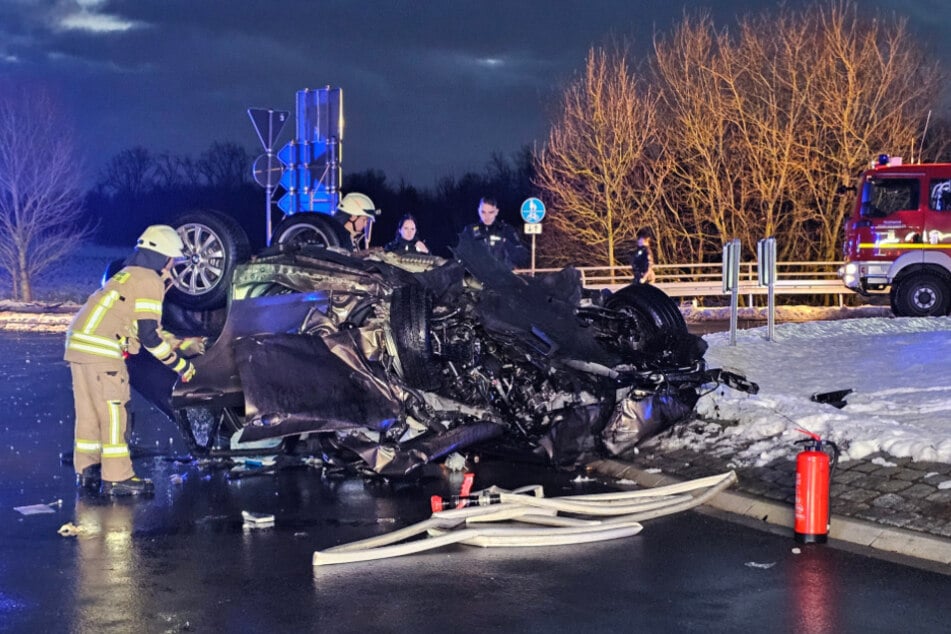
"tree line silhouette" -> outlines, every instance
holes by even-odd
[[[214,142],[197,158],[165,154],[155,154],[142,147],[129,148],[112,157],[102,169],[95,185],[85,196],[85,211],[97,226],[96,241],[103,244],[132,245],[142,228],[150,224],[174,222],[178,215],[191,210],[213,209],[228,213],[246,230],[254,248],[265,246],[266,211],[265,190],[251,179],[251,167],[254,157],[247,148],[228,142]],[[373,246],[381,246],[395,235],[399,218],[409,212],[417,218],[421,236],[435,254],[447,256],[464,224],[478,220],[477,208],[480,197],[491,194],[499,200],[502,216],[515,225],[520,224],[519,207],[524,199],[535,194],[531,148],[525,147],[509,157],[495,152],[481,172],[468,172],[460,176],[444,175],[430,188],[415,186],[404,181],[391,182],[382,170],[372,169],[343,175],[341,192],[360,192],[368,195],[382,212],[373,229]],[[271,219],[275,226],[282,216],[275,204]],[[279,189],[273,197],[277,201],[283,192]]]

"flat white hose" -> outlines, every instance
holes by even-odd
[[[453,531],[433,529],[435,535],[428,538],[396,545],[355,551],[314,551],[312,563],[316,566],[375,560],[413,554],[457,543],[464,543],[484,547],[541,547],[587,543],[621,538],[635,535],[643,529],[639,523],[629,522],[622,524],[561,528],[503,528],[489,527],[469,528]]]
[[[497,528],[485,527],[477,529],[477,536],[460,541],[460,543],[487,548],[492,547],[542,547],[588,543],[628,537],[638,534],[644,528],[638,523],[603,525],[565,528]],[[438,530],[434,534],[439,535],[444,531]]]
[[[515,494],[505,493],[498,494],[502,502],[527,506],[538,508],[553,509],[561,512],[597,516],[616,516],[639,512],[691,500],[692,496],[686,495],[650,500],[638,503],[621,505],[612,501],[604,504],[599,504],[588,501],[578,503],[569,498],[537,498]]]
[[[529,513],[539,513],[538,509],[508,504],[478,507],[478,506],[447,510],[434,513],[432,517],[428,519],[392,532],[329,548],[324,552],[347,552],[383,546],[401,541],[424,533],[431,528],[454,528],[480,517],[485,517],[487,521],[506,520]]]
[[[640,521],[687,510],[703,503],[735,482],[737,476],[732,472],[649,490],[552,498],[544,498],[539,484],[510,491],[493,487],[479,493],[496,496],[500,503],[486,506],[474,506],[437,512],[429,519],[390,533],[314,552],[313,566],[374,560],[417,553],[456,543],[485,547],[518,547],[575,544],[614,539],[637,534],[641,529]],[[498,520],[515,520],[525,523],[539,524],[545,527],[487,527],[479,524]],[[557,516],[558,512],[605,517],[609,519],[599,520]],[[394,544],[424,533],[430,533],[426,539]],[[708,489],[695,497],[684,493],[702,488]],[[640,502],[626,503],[640,498]]]

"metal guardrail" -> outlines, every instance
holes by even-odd
[[[839,305],[844,305],[844,296],[852,294],[837,276],[837,270],[843,263],[839,261],[819,261],[815,262],[777,262],[777,276],[774,289],[775,295],[837,295]],[[697,264],[655,264],[656,286],[672,297],[693,298],[723,296],[722,264],[718,262]],[[576,267],[581,274],[583,285],[588,288],[616,290],[633,282],[633,273],[629,266],[609,267]],[[747,297],[748,305],[753,306],[753,296],[767,294],[767,287],[757,285],[757,262],[740,263],[739,295]],[[561,269],[549,268],[543,269],[535,268],[534,273],[554,272]],[[532,270],[522,269],[517,272],[531,274]]]

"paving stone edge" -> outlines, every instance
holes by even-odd
[[[948,567],[945,574],[951,574],[951,540],[886,526],[833,514],[829,536],[833,539],[886,552],[944,564]],[[776,526],[787,527],[792,538],[793,510],[790,505],[762,499],[743,493],[727,490],[707,501],[705,505],[728,513],[757,519]],[[683,482],[687,479],[668,474],[649,472],[626,462],[608,459],[593,461],[586,466],[589,473],[620,480],[629,480],[648,488]]]

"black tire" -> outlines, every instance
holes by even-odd
[[[333,218],[324,214],[303,212],[290,215],[283,219],[275,229],[271,238],[271,244],[287,247],[338,247],[352,250],[352,241],[349,234],[344,226]]]
[[[951,289],[946,278],[933,273],[922,272],[903,277],[892,291],[894,295],[892,299],[893,311],[898,316],[920,317],[927,316],[944,316],[948,314],[951,307]]]
[[[646,284],[633,284],[620,289],[605,300],[605,307],[614,310],[631,310],[645,323],[648,336],[659,332],[663,332],[671,335],[678,335],[687,332],[687,325],[679,308],[675,302],[661,290],[654,286]]]
[[[204,310],[220,308],[226,304],[234,268],[250,258],[251,250],[247,234],[233,218],[221,212],[210,210],[203,210],[184,214],[175,221],[174,225],[183,239],[187,260],[172,269],[173,284],[167,294],[167,300],[189,309]]]
[[[430,331],[430,319],[432,308],[432,298],[424,288],[417,286],[407,286],[394,289],[390,303],[390,328],[398,364],[398,369],[407,385],[414,388],[430,390],[439,385],[439,374],[434,367],[432,342]]]

